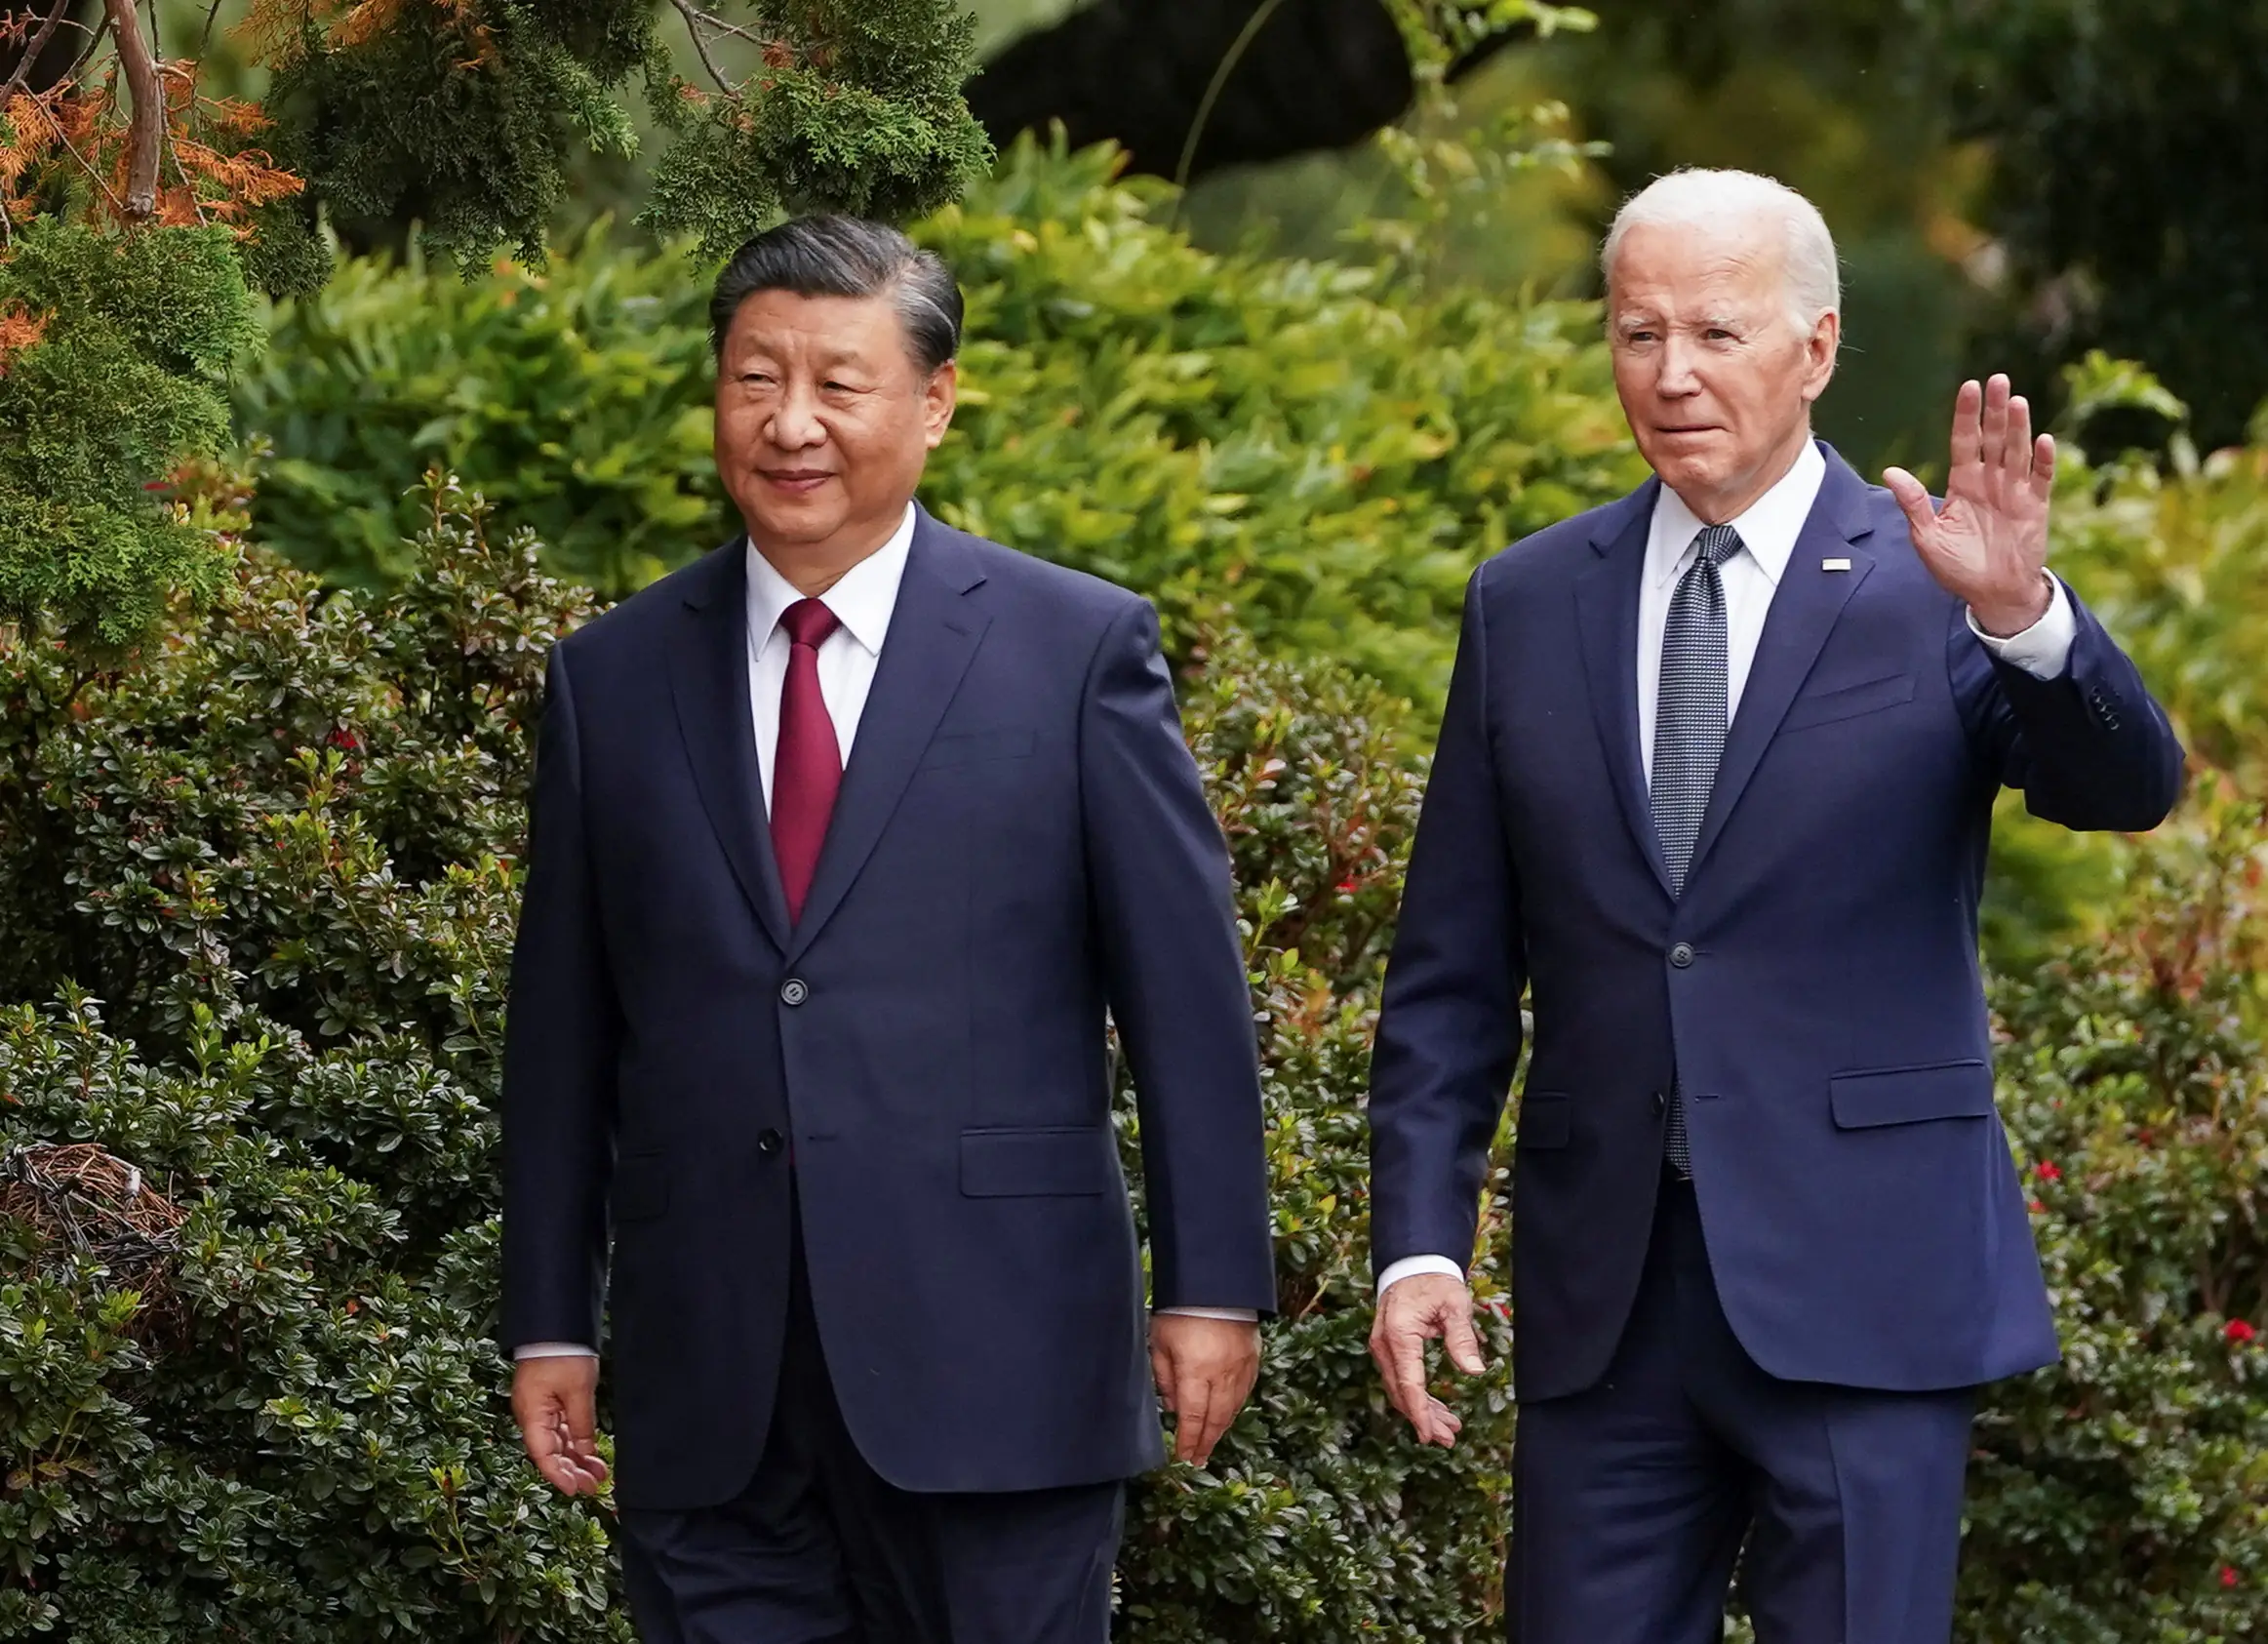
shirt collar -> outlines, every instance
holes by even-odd
[[[855,565],[820,597],[850,637],[872,656],[878,655],[890,622],[908,557],[916,521],[916,507],[909,501],[901,524],[878,549]],[[766,645],[785,611],[804,597],[756,547],[751,539],[746,542],[748,622],[752,644],[759,651]]]
[[[1789,471],[1740,515],[1729,522],[1737,532],[1747,552],[1774,587],[1784,573],[1825,477],[1825,461],[1815,441],[1807,440]],[[1656,584],[1673,581],[1690,564],[1693,540],[1705,525],[1666,484],[1657,494],[1649,539],[1649,574]]]

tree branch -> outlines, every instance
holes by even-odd
[[[71,8],[72,0],[59,0],[38,30],[25,46],[17,67],[4,86],[0,88],[0,110],[26,83],[35,63]]]
[[[166,128],[166,105],[154,60],[144,40],[136,0],[105,0],[105,7],[117,35],[116,49],[134,108],[129,131],[129,170],[125,216],[134,222],[145,221],[153,215]]]
[[[688,0],[673,0],[674,7],[686,20],[689,33],[699,59],[719,87],[730,97],[736,90],[723,73],[709,52],[706,40],[701,31],[701,22],[706,22],[722,27],[732,27],[721,20],[700,11]]]

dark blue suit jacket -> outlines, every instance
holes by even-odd
[[[1485,1160],[1522,1042],[1521,993],[1532,986],[1533,1048],[1519,1115],[1513,1190],[1518,1390],[1532,1400],[1581,1391],[1605,1372],[1637,1288],[1661,1169],[1664,1096],[1677,1070],[1687,1094],[1695,1188],[1724,1308],[1751,1356],[1778,1377],[1890,1390],[1960,1387],[2050,1362],[2057,1346],[2019,1183],[1997,1113],[1976,935],[1992,803],[2003,784],[2021,789],[2032,813],[2075,828],[2147,830],[2176,802],[2183,755],[2129,662],[2083,608],[2067,676],[2045,682],[1994,660],[1919,560],[1897,504],[1828,452],[1828,474],[1775,596],[1731,727],[1683,899],[1669,893],[1641,767],[1634,665],[1641,578],[1656,486],[1535,535],[1486,563],[1471,581],[1447,714],[1412,861],[1375,1049],[1372,1103],[1374,1261],[1471,1251]]]
[[[504,1343],[598,1340],[612,1226],[611,1370],[623,1503],[689,1508],[730,1500],[751,1477],[768,1428],[783,1331],[793,1172],[816,1313],[840,1405],[863,1456],[893,1484],[924,1492],[1026,1490],[1127,1477],[1162,1460],[1146,1353],[1143,1275],[1111,1127],[1104,1008],[1113,1016],[1137,1083],[1156,1303],[1271,1307],[1273,1284],[1254,1035],[1225,848],[1180,733],[1152,608],[1132,593],[950,530],[923,513],[803,919],[788,927],[765,822],[748,700],[744,548],[737,542],[655,584],[566,640],[553,653],[537,754],[531,864],[514,964],[504,1086]]]

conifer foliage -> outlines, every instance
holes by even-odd
[[[626,155],[637,141],[623,96],[636,86],[668,136],[647,220],[718,255],[785,210],[837,209],[901,219],[947,204],[991,159],[959,91],[973,66],[973,23],[953,0],[255,0],[232,30],[234,46],[270,75],[265,106],[206,94],[201,68],[212,38],[160,41],[153,0],[102,0],[90,25],[67,0],[0,6],[0,618],[112,656],[145,639],[173,592],[200,597],[225,582],[220,552],[168,495],[168,476],[216,451],[229,429],[220,381],[257,342],[250,293],[310,292],[330,274],[320,217],[418,219],[429,244],[474,271],[501,247],[536,261],[578,150]],[[56,85],[31,90],[30,65],[64,28],[85,36],[75,66]],[[668,28],[689,31],[708,83],[688,84],[671,67]]]

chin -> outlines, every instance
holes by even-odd
[[[1654,470],[1664,483],[1680,493],[1712,490],[1724,482],[1723,464],[1700,453],[1674,452],[1650,454]]]
[[[802,502],[767,497],[762,505],[742,510],[753,534],[769,541],[785,543],[818,541],[830,536],[843,525],[843,511],[839,505],[829,505],[815,498]]]

